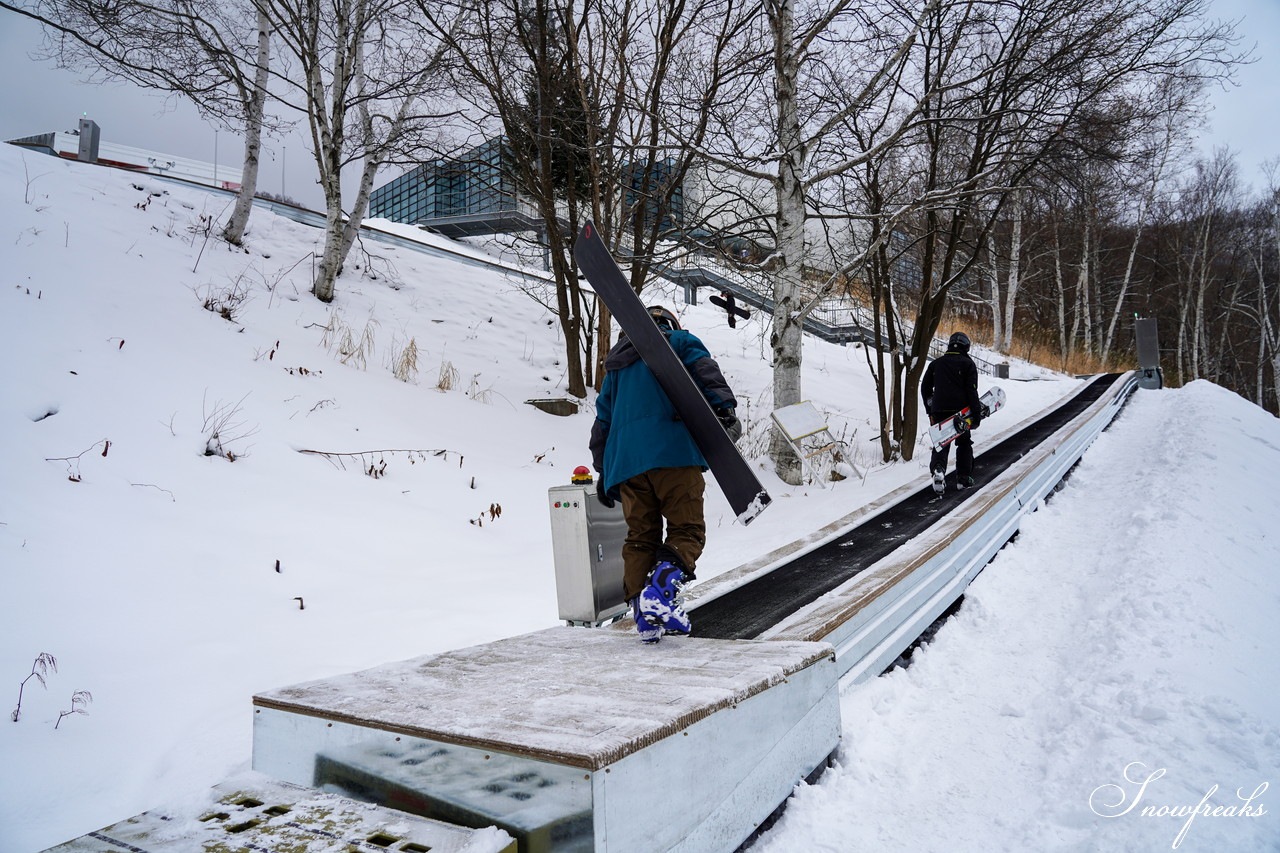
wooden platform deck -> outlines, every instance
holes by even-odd
[[[255,695],[254,769],[275,777],[468,827],[498,826],[516,839],[521,851],[727,851],[735,849],[802,781],[825,762],[839,743],[839,706],[835,657],[826,643],[666,637],[657,645],[643,645],[634,634],[578,627],[557,627],[474,647],[441,653]],[[647,816],[659,812],[670,815],[656,827]]]
[[[359,672],[256,694],[253,705],[453,744],[498,749],[519,755],[593,770],[601,769],[724,708],[729,708],[785,680],[791,675],[831,655],[830,647],[820,643],[699,640],[672,636],[655,645],[640,644],[632,634],[578,628],[558,627],[493,643],[380,666]]]

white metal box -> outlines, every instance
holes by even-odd
[[[576,483],[550,488],[548,496],[552,535],[559,618],[573,625],[598,625],[624,613],[626,608],[623,590],[622,548],[627,532],[619,501],[610,509],[605,508],[596,497],[594,483]]]

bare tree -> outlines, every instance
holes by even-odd
[[[1109,365],[1116,338],[1116,330],[1132,285],[1138,253],[1151,213],[1168,173],[1172,159],[1178,152],[1178,141],[1185,133],[1189,111],[1186,100],[1181,99],[1182,92],[1171,94],[1179,100],[1167,100],[1168,108],[1152,129],[1152,144],[1137,163],[1136,174],[1131,184],[1137,184],[1137,202],[1132,221],[1132,235],[1119,288],[1101,349],[1101,360],[1104,366]]]
[[[1176,241],[1174,297],[1177,305],[1176,340],[1176,369],[1183,382],[1205,378],[1204,370],[1211,357],[1208,345],[1209,296],[1220,284],[1218,272],[1219,260],[1230,248],[1227,232],[1232,211],[1239,203],[1235,158],[1226,149],[1218,149],[1211,158],[1197,160],[1193,175],[1178,183],[1171,213],[1180,221],[1166,232]]]
[[[907,93],[900,83],[923,17],[944,0],[930,0],[922,10],[891,9],[893,3],[859,4],[842,0],[805,4],[792,0],[763,0],[760,31],[744,34],[763,41],[757,76],[741,81],[734,110],[713,112],[715,134],[703,151],[712,180],[720,183],[729,199],[720,205],[721,229],[761,247],[749,260],[769,277],[774,303],[770,342],[773,358],[773,405],[778,408],[801,401],[802,332],[804,320],[856,264],[848,262],[811,288],[805,283],[824,238],[809,226],[825,224],[830,213],[825,198],[829,184],[883,155],[918,119],[922,103],[919,91]],[[769,450],[779,477],[792,484],[801,482],[801,464],[783,435],[775,429]],[[871,145],[853,146],[847,126],[858,117],[879,123],[881,133]],[[865,246],[863,257],[875,250]]]
[[[655,1],[614,4],[561,0],[496,0],[476,6],[468,26],[446,34],[440,6],[420,0],[420,9],[442,36],[460,71],[457,88],[467,102],[473,136],[505,139],[502,173],[534,206],[541,224],[539,234],[555,284],[553,292],[537,298],[558,317],[565,344],[567,392],[580,397],[602,373],[602,361],[610,343],[608,313],[581,287],[571,249],[583,217],[591,216],[629,267],[633,289],[639,292],[663,258],[659,246],[682,227],[676,202],[692,159],[690,153],[705,129],[704,115],[730,63],[724,47],[743,24],[742,0]]]
[[[567,392],[580,398],[586,394],[583,360],[585,331],[590,328],[588,300],[572,264],[571,248],[585,190],[585,141],[588,124],[599,120],[595,91],[585,91],[578,81],[576,48],[578,36],[587,25],[586,13],[569,5],[539,0],[533,3],[503,0],[470,9],[468,26],[449,30],[449,15],[461,12],[464,4],[453,10],[422,1],[419,10],[434,26],[457,66],[456,84],[469,109],[464,113],[474,137],[498,141],[497,185],[518,187],[520,195],[531,200],[542,223],[540,236],[546,246],[546,258],[555,282],[553,294],[534,294],[558,318],[565,343]]]
[[[880,168],[869,177],[880,182],[868,195],[879,205],[873,212],[892,221],[908,247],[902,254],[918,265],[918,280],[905,290],[885,263],[872,268],[872,285],[891,289],[877,302],[884,311],[915,305],[910,321],[888,316],[885,326],[910,328],[909,342],[890,341],[888,373],[879,373],[882,394],[887,395],[884,451],[910,458],[918,413],[918,383],[952,292],[970,283],[992,231],[1012,195],[1033,180],[1042,163],[1070,152],[1081,162],[1094,162],[1080,128],[1108,122],[1139,124],[1149,118],[1142,93],[1169,76],[1193,80],[1219,73],[1230,62],[1231,28],[1200,22],[1204,4],[1182,0],[1067,0],[1029,0],[1015,8],[976,0],[937,7],[929,16],[915,52],[912,78],[928,91],[921,128],[894,151],[899,163],[891,174]],[[1088,287],[1095,248],[1082,246],[1074,309],[1082,323],[1097,304]]]
[[[237,245],[242,241],[256,190],[270,69],[270,32],[265,17],[242,2],[218,3],[207,0],[134,0],[106,3],[96,0],[0,0],[0,6],[39,21],[45,28],[44,56],[66,67],[88,72],[92,79],[117,79],[186,98],[207,118],[244,135],[245,145],[241,184],[232,214],[222,230],[223,238]],[[252,29],[244,24],[246,20],[256,21]]]
[[[281,101],[306,117],[320,184],[326,203],[325,241],[311,292],[324,303],[334,300],[335,283],[358,232],[379,167],[399,150],[415,146],[423,134],[429,134],[445,114],[429,106],[443,78],[445,52],[440,42],[427,36],[415,16],[416,6],[409,0],[252,0],[266,19],[294,69],[288,76],[279,75]],[[354,173],[355,195],[344,194],[344,171],[350,166]]]

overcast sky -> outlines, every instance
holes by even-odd
[[[242,140],[228,131],[215,132],[188,104],[121,84],[85,85],[78,76],[29,57],[40,45],[39,26],[16,14],[0,11],[0,114],[0,141],[74,127],[82,113],[98,121],[103,140],[211,162],[216,156],[219,163],[238,166],[242,156]],[[1225,144],[1238,153],[1242,180],[1261,186],[1263,161],[1280,158],[1280,0],[1212,0],[1215,12],[1220,18],[1243,21],[1239,26],[1244,46],[1256,46],[1257,62],[1238,69],[1238,87],[1213,90],[1211,124],[1200,143],[1205,151]],[[287,139],[267,141],[259,189],[290,196],[310,206],[320,206],[322,197],[315,182],[315,168],[304,137],[296,132]],[[379,185],[391,176],[379,176]]]

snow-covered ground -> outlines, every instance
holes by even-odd
[[[1141,392],[1088,452],[1062,492],[1026,521],[1018,538],[972,583],[964,605],[911,664],[845,694],[842,703],[844,738],[840,766],[797,794],[761,851],[1158,851],[1272,851],[1280,849],[1280,655],[1280,543],[1273,484],[1280,480],[1280,421],[1230,392],[1204,381],[1177,391]]]
[[[194,796],[249,765],[252,693],[547,627],[557,622],[545,491],[586,462],[591,409],[563,419],[523,403],[564,393],[558,325],[513,278],[369,241],[352,257],[331,307],[308,295],[317,231],[256,211],[245,252],[205,237],[228,201],[186,188],[0,146],[0,335],[9,353],[0,363],[0,683],[12,703],[41,653],[56,656],[57,669],[24,684],[20,720],[0,722],[0,853],[36,851],[170,800]],[[1140,393],[1058,496],[976,582],[966,605],[912,664],[846,694],[841,765],[798,793],[761,850],[1160,850],[1275,850],[1280,842],[1275,816],[1199,817],[1179,840],[1182,818],[1141,816],[1146,805],[1191,808],[1215,785],[1212,803],[1226,806],[1278,776],[1276,606],[1280,601],[1273,490],[1280,465],[1280,421],[1217,387],[1199,383],[1184,390]],[[749,528],[740,527],[715,487],[708,488],[710,539],[698,576],[710,579],[924,475],[923,460],[877,468],[874,400],[863,351],[806,340],[804,389],[867,476],[791,489],[760,470],[776,502]],[[712,305],[686,306],[654,287],[716,355],[742,401],[748,455],[760,456],[770,403],[766,334],[758,316],[732,330]],[[1080,387],[1079,381],[1015,362],[1007,409],[976,434],[985,443]],[[417,346],[416,372],[392,372],[410,340]],[[1152,778],[1139,801],[1126,778]]]

